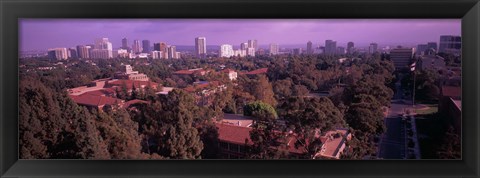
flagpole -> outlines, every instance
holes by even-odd
[[[414,76],[412,77],[414,78],[413,81],[413,85],[412,100],[412,107],[414,110],[415,104],[415,93],[416,77],[416,71],[415,73],[416,67],[416,62],[414,62],[414,63],[410,65],[410,69],[413,73]]]
[[[416,74],[414,73],[416,73],[414,69],[413,73],[414,77],[413,84],[413,90],[412,105],[413,109],[415,106],[415,92],[416,78]]]

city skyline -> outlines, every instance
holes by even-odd
[[[307,20],[289,19],[233,19],[187,19],[145,19],[139,20],[130,19],[20,19],[20,51],[39,50],[60,47],[74,47],[78,45],[92,44],[94,39],[108,37],[114,48],[121,48],[123,38],[127,38],[130,46],[134,40],[150,40],[151,44],[161,42],[176,45],[194,46],[196,37],[205,36],[208,40],[207,45],[215,45],[230,44],[236,47],[251,39],[256,39],[260,47],[274,43],[280,45],[289,45],[306,44],[310,40],[315,46],[324,44],[325,40],[332,40],[337,42],[337,46],[346,46],[351,40],[357,46],[364,46],[374,42],[383,45],[414,45],[429,42],[439,42],[439,35],[461,35],[461,19],[455,19],[382,19],[311,19]]]

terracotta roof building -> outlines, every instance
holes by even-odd
[[[148,86],[149,86],[153,89],[156,89],[158,85],[157,83],[148,81],[144,81],[128,80],[111,80],[113,81],[109,81],[107,84],[108,87],[115,87],[113,86],[122,87],[125,83],[125,85],[129,91],[131,91],[133,87],[134,85],[136,89],[140,88],[144,88]]]
[[[241,159],[245,158],[246,154],[246,149],[253,144],[250,138],[250,131],[253,129],[250,127],[240,126],[232,124],[228,124],[216,123],[218,129],[219,139],[219,148],[221,153],[221,157],[227,159]],[[322,142],[321,151],[316,154],[313,158],[339,159],[344,150],[346,146],[346,141],[351,139],[351,134],[345,129],[338,129],[336,130],[327,132],[324,136],[320,137]],[[290,153],[290,157],[297,158],[301,155],[305,154],[308,150],[304,147],[295,143],[298,143],[297,137],[293,134],[289,134],[287,137],[287,142],[288,152]]]
[[[201,68],[196,68],[196,69],[180,70],[173,73],[175,75],[204,75],[208,72],[207,71]]]
[[[89,94],[83,94],[77,96],[73,95],[69,95],[73,101],[77,103],[79,105],[86,106],[89,108],[94,108],[99,110],[103,110],[104,106],[110,105],[111,106],[118,105],[116,106],[122,107],[124,103],[124,100],[119,99],[111,97],[101,96]]]

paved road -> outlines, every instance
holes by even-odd
[[[379,155],[378,153],[379,158],[388,159],[403,159],[405,156],[405,130],[404,123],[400,117],[395,117],[391,118],[386,118],[386,122],[387,132],[382,135],[379,151]]]
[[[397,92],[394,95],[388,115],[385,119],[385,124],[387,129],[386,133],[382,134],[381,139],[378,150],[378,154],[377,154],[379,158],[388,159],[401,159],[405,158],[405,123],[399,115],[403,113],[405,108],[409,107],[411,105],[408,103],[403,103],[401,99],[402,93],[400,86],[400,82],[396,82],[396,88]]]

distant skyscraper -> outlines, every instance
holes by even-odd
[[[278,44],[270,44],[269,51],[270,51],[270,55],[277,55],[279,52],[279,48]]]
[[[325,48],[324,53],[329,55],[334,54],[335,54],[337,49],[336,42],[337,41],[330,40],[326,40],[325,43]]]
[[[161,58],[166,58],[164,59],[168,58],[168,47],[166,43],[162,42],[158,43],[154,43],[154,50],[159,51],[163,52],[162,53]]]
[[[369,53],[372,54],[378,51],[378,44],[376,43],[370,43],[369,49]]]
[[[460,53],[461,47],[461,41],[462,41],[460,36],[444,35],[443,34],[440,38],[439,52],[458,53]]]
[[[302,48],[297,48],[293,49],[293,55],[298,55],[302,54]]]
[[[113,54],[113,52],[109,50],[105,49],[94,49],[90,51],[90,58],[95,59],[105,59],[112,58]]]
[[[151,51],[151,55],[152,59],[159,59],[163,58],[163,52],[161,51],[153,50],[155,51]]]
[[[313,46],[311,41],[308,41],[307,44],[307,52],[306,50],[307,54],[313,54],[314,51]]]
[[[51,59],[60,60],[64,60],[68,59],[68,55],[67,48],[51,48],[53,49],[48,49],[48,55]]]
[[[142,52],[142,50],[143,50],[139,40],[134,40],[133,43],[132,47],[133,53],[137,54]]]
[[[438,47],[436,42],[428,42],[427,45],[427,49],[435,49],[433,50],[438,51]]]
[[[128,44],[128,42],[127,38],[123,38],[122,41],[122,47],[120,48],[128,50],[129,49]]]
[[[248,43],[241,43],[240,46],[240,50],[245,50],[246,51],[248,47]]]
[[[177,56],[176,47],[177,46],[169,46],[168,49],[168,59],[178,59],[179,56]]]
[[[354,43],[352,42],[348,42],[347,47],[347,51],[350,55],[351,54],[354,52]]]
[[[68,52],[68,57],[71,58],[78,58],[77,51],[75,48],[69,48],[67,52]]]
[[[198,58],[205,58],[207,53],[206,44],[206,38],[204,37],[198,37],[196,38],[195,39],[195,53]]]
[[[414,52],[413,48],[399,48],[401,47],[393,49],[390,52],[390,58],[394,65],[397,70],[402,69],[408,68],[412,60]]]
[[[130,56],[130,54],[127,49],[118,49],[117,52],[117,56],[115,57],[122,58],[129,58]]]
[[[219,56],[222,57],[230,57],[234,55],[234,53],[232,45],[226,44],[222,44],[220,47],[220,52]]]
[[[257,40],[248,40],[248,48],[254,48],[255,51],[258,50]]]
[[[427,44],[418,44],[417,46],[416,53],[417,55],[421,55],[425,54],[426,50],[427,52],[428,46]]]
[[[142,52],[145,53],[149,53],[151,51],[150,46],[150,41],[148,40],[143,40],[142,43]]]
[[[345,54],[345,48],[343,47],[337,47],[336,54],[343,55]]]
[[[95,47],[94,49],[102,50],[106,50],[107,56],[106,58],[113,58],[113,47],[111,42],[109,42],[108,38],[100,38],[95,41]]]
[[[248,49],[247,47],[246,54],[246,55],[254,57],[255,55],[255,48],[253,48],[249,47]]]
[[[90,48],[91,48],[90,46],[78,45],[77,48],[77,56],[82,59],[86,59],[90,58],[89,51],[90,53]]]

